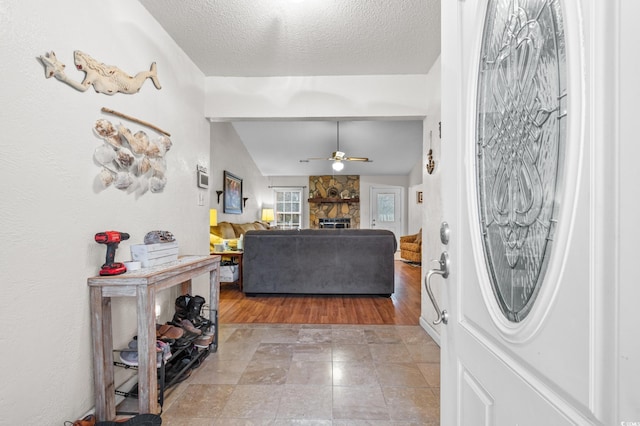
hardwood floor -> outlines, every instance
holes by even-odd
[[[223,284],[221,288],[219,312],[219,320],[221,324],[230,323],[270,323],[293,324],[365,324],[418,325],[421,300],[421,270],[419,266],[410,265],[400,260],[395,260],[395,292],[390,298],[375,296],[315,296],[297,295],[246,297],[235,284]]]

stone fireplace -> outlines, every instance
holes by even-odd
[[[336,176],[327,175],[323,176],[309,176],[309,227],[313,229],[324,228],[360,228],[360,206],[359,175],[350,175]]]
[[[325,229],[350,228],[351,221],[350,218],[342,217],[344,218],[318,218],[318,222],[319,228]]]

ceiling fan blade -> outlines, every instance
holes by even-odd
[[[306,162],[318,160],[327,160],[332,161],[335,159],[333,158],[320,157],[317,157],[313,158],[309,158],[301,160],[298,161],[302,162]]]
[[[305,160],[300,160],[300,162],[308,162],[314,160],[327,160],[336,162],[347,161],[372,162],[373,161],[366,157],[347,157],[345,152],[340,151],[339,140],[339,122],[337,122],[337,135],[336,140],[337,146],[337,150],[332,153],[331,157],[327,158],[309,158]]]

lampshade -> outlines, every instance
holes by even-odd
[[[333,162],[332,166],[333,170],[338,171],[339,171],[343,170],[344,166],[344,165],[341,161],[337,160]]]
[[[210,226],[217,226],[217,210],[215,209],[210,209]]]
[[[274,220],[274,209],[270,208],[263,208],[262,211],[261,216],[261,220],[264,222],[270,222]]]

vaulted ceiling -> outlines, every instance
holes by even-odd
[[[426,74],[440,54],[440,0],[139,0],[206,76],[260,77],[273,76],[385,75],[401,74]],[[249,121],[232,123],[248,151],[264,175],[309,175],[330,173],[330,161],[298,162],[304,158],[330,156],[336,149],[336,119],[328,117],[327,121]],[[422,146],[422,122],[413,120],[341,121],[340,130],[340,148],[350,156],[370,157],[373,163],[349,163],[342,174],[389,175],[406,175],[420,157]]]

